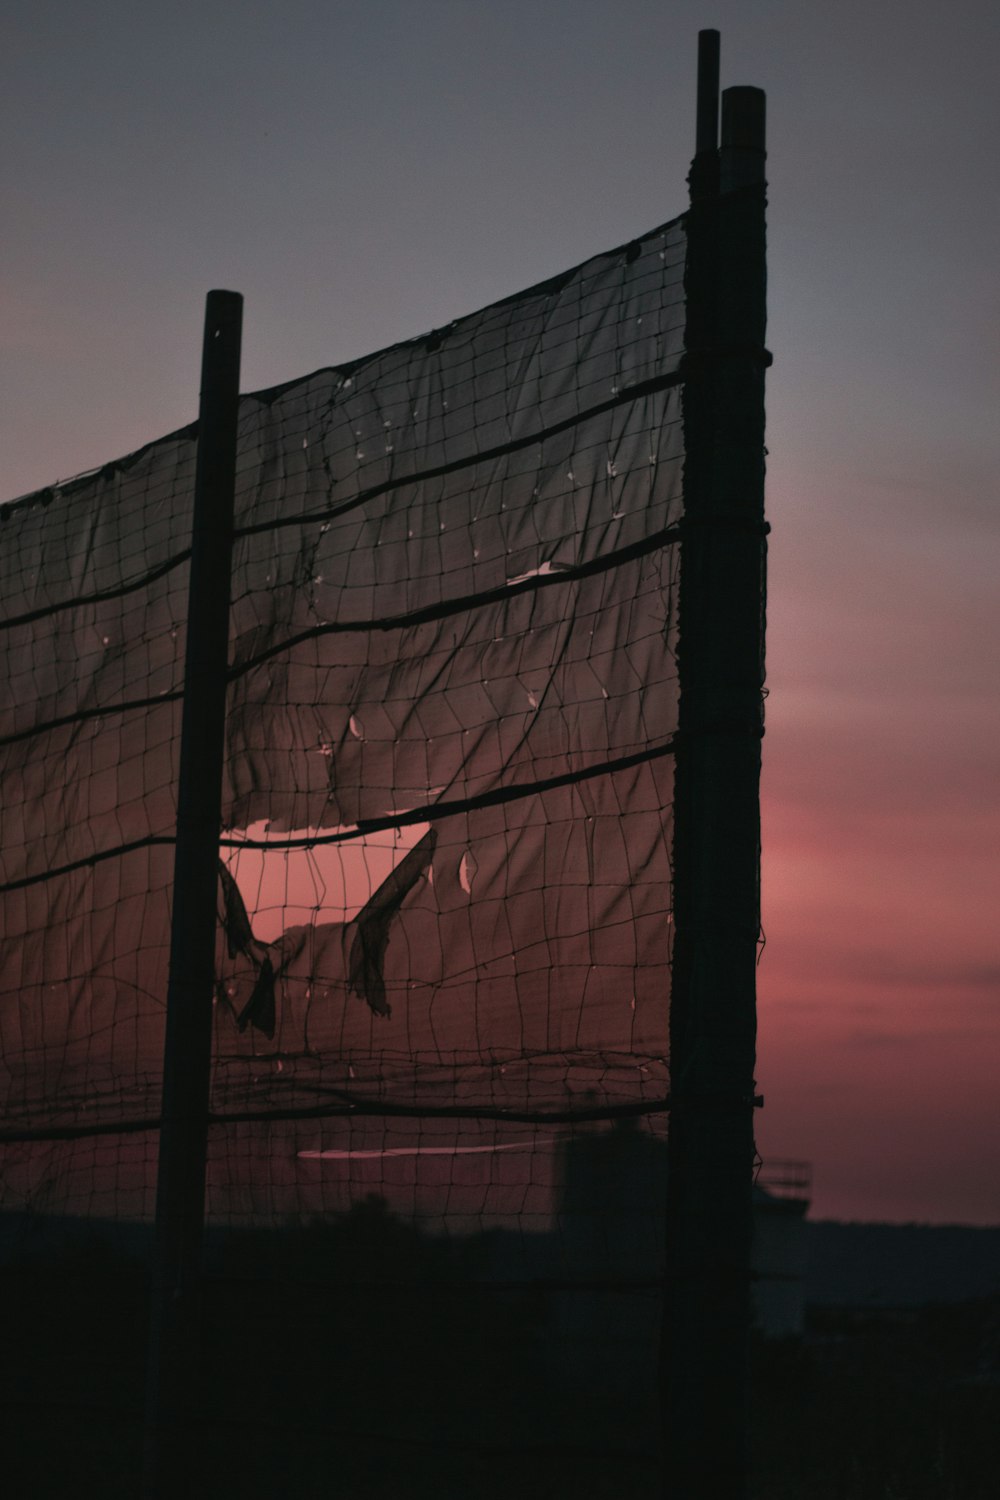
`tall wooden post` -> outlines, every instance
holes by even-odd
[[[228,653],[231,555],[243,297],[229,291],[211,291],[207,298],[203,346],[178,791],[177,822],[157,1193],[154,1266],[147,1381],[143,1500],[177,1500],[189,1490],[184,1471],[191,1444],[185,1441],[184,1407],[198,1356],[207,1133],[215,959],[218,866]]]
[[[765,535],[763,512],[764,461],[765,275],[764,93],[756,88],[732,88],[723,93],[721,151],[715,144],[716,99],[703,97],[717,79],[718,35],[701,33],[698,150],[691,167],[688,227],[684,497],[679,628],[680,709],[675,791],[674,942],[670,1030],[671,1101],[667,1217],[667,1271],[662,1361],[666,1490],[670,1500],[745,1500],[747,1493],[747,1361],[750,1324],[754,1081],[756,1018],[755,974],[759,928],[759,781],[762,714]]]

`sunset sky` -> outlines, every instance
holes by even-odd
[[[938,4],[653,0],[291,0],[170,4],[14,0],[3,23],[4,253],[0,493],[11,498],[119,456],[195,418],[204,292],[220,285],[245,294],[243,389],[264,388],[427,331],[631,238],[684,211],[693,135],[697,29],[721,29],[723,84],[758,84],[769,94],[770,284],[767,505],[772,526],[763,796],[765,949],[760,968],[759,1141],[763,1155],[812,1162],[815,1217],[1000,1223],[1000,950],[997,913],[1000,813],[998,393],[1000,221],[994,160],[1000,132],[1000,10],[983,0]]]

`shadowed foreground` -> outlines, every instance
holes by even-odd
[[[553,1318],[550,1293],[481,1281],[489,1245],[428,1240],[372,1205],[338,1226],[278,1237],[233,1235],[226,1243],[206,1295],[206,1355],[191,1385],[197,1460],[189,1491],[193,1498],[368,1500],[506,1500],[572,1496],[587,1500],[659,1500],[654,1395],[602,1377],[592,1362],[586,1381],[558,1345],[568,1325]],[[995,1346],[1000,1304],[995,1300],[886,1318],[817,1313],[804,1344],[755,1349],[754,1444],[757,1500],[792,1500],[806,1493],[820,1500],[988,1500],[1000,1465],[1000,1389]],[[99,1489],[106,1500],[133,1500],[138,1488],[147,1285],[145,1269],[97,1246],[42,1264],[9,1267],[2,1275],[6,1333],[0,1382],[4,1471],[13,1493],[56,1497]]]

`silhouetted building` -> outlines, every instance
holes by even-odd
[[[773,1162],[762,1168],[754,1188],[754,1237],[752,1253],[754,1317],[757,1328],[768,1338],[799,1337],[804,1331],[807,1248],[806,1216],[809,1206],[810,1175],[808,1165],[801,1162]]]

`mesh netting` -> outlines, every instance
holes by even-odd
[[[421,1230],[490,1237],[486,1272],[500,1282],[652,1278],[659,1265],[669,996],[671,751],[677,711],[676,613],[682,457],[683,221],[428,336],[240,401],[207,1215],[210,1229],[242,1232],[378,1210]],[[3,706],[0,1034],[5,1101],[0,1209],[18,1244],[50,1227],[100,1221],[126,1238],[153,1217],[196,431],[188,428],[104,469],[4,507],[0,648],[11,691]]]
[[[421,340],[241,401],[214,1100],[216,1110],[303,1106],[333,1088],[346,1100],[568,1110],[579,1099],[615,1105],[663,1096],[667,998],[669,752],[676,718],[674,639],[681,434],[676,370],[681,349],[683,235],[677,224]],[[3,659],[12,686],[3,735],[3,1042],[8,1128],[128,1122],[157,1116],[195,434],[187,430],[95,474],[6,508]]]

